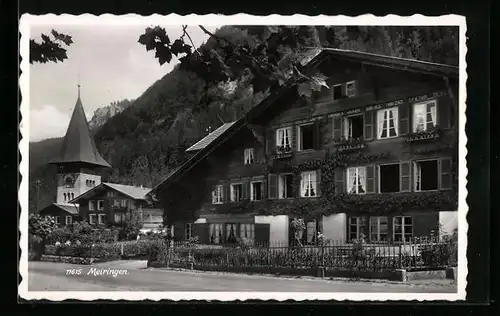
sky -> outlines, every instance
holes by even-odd
[[[171,63],[160,66],[152,51],[147,52],[144,46],[138,43],[138,39],[148,25],[59,25],[54,26],[48,25],[33,25],[30,30],[32,39],[41,41],[41,34],[49,34],[52,29],[65,34],[71,35],[74,42],[67,50],[68,59],[61,63],[30,64],[30,141],[38,141],[49,138],[64,136],[72,111],[77,99],[77,85],[79,80],[81,85],[81,99],[89,121],[96,109],[107,105],[114,101],[138,98],[149,86],[172,70],[179,61],[174,57]],[[188,26],[188,31],[196,47],[207,41],[208,36],[196,26]],[[182,33],[182,26],[176,27],[171,26],[165,28],[171,40],[179,38]],[[206,26],[209,31],[213,31],[218,27]]]

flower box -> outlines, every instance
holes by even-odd
[[[277,159],[288,159],[293,157],[293,151],[291,147],[289,146],[285,146],[287,147],[277,147],[276,150],[274,158]]]
[[[406,142],[408,143],[421,141],[436,140],[440,138],[441,136],[441,131],[436,129],[435,130],[425,131],[418,132],[409,134],[406,138]]]
[[[365,143],[363,139],[356,138],[356,139],[351,138],[349,139],[345,139],[337,140],[338,146],[338,150],[339,152],[352,151],[360,150],[366,147]]]

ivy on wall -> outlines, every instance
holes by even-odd
[[[389,158],[391,153],[384,153],[372,155],[364,155],[360,152],[356,154],[330,153],[326,155],[324,159],[314,159],[294,165],[289,161],[272,163],[267,170],[272,173],[291,172],[295,175],[293,179],[294,196],[298,196],[297,191],[300,186],[300,173],[309,170],[321,170],[320,185],[320,197],[314,198],[296,198],[292,200],[266,200],[254,202],[246,200],[235,203],[228,203],[216,206],[211,210],[215,213],[222,214],[275,215],[290,215],[305,218],[314,218],[322,215],[326,216],[348,210],[355,211],[361,214],[386,214],[416,210],[433,210],[438,211],[455,210],[458,204],[456,191],[442,192],[413,192],[403,193],[358,195],[354,194],[336,194],[335,185],[335,172],[350,165],[367,164]]]

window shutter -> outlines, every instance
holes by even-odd
[[[451,158],[443,158],[439,161],[440,185],[440,189],[443,190],[448,190],[452,188],[452,162]]]
[[[229,202],[231,200],[230,193],[230,184],[226,184],[224,185],[223,186],[223,194],[222,201],[225,203]]]
[[[275,174],[269,174],[268,177],[268,198],[270,199],[274,199],[278,198],[278,176]]]
[[[293,151],[297,149],[297,139],[298,135],[297,131],[297,127],[294,123],[290,128],[290,145]]]
[[[268,155],[273,153],[274,150],[276,145],[276,131],[273,129],[269,129],[266,134],[266,152]]]
[[[263,200],[266,199],[267,193],[266,194],[267,190],[267,181],[262,181],[261,190],[261,195]]]
[[[242,199],[245,200],[250,199],[250,182],[248,180],[244,180],[242,184]]]
[[[342,137],[342,118],[340,115],[332,118],[332,122],[333,138],[333,143],[338,143],[339,141]]]
[[[209,198],[210,198],[210,202],[213,203],[215,202],[215,193],[216,185],[212,185],[212,190],[211,190]]]
[[[346,190],[345,185],[345,169],[337,169],[335,172],[335,192],[336,194],[340,194],[345,193]]]
[[[399,116],[399,135],[405,135],[409,133],[409,121],[410,123],[409,116],[409,104],[407,103],[403,103],[405,104],[400,105],[398,110]]]
[[[193,226],[193,235],[198,237],[199,239],[199,243],[202,244],[209,244],[209,224],[207,223],[195,223]]]
[[[376,191],[375,182],[376,184],[375,171],[375,166],[373,165],[368,165],[370,166],[366,166],[366,193],[375,193]]]
[[[317,195],[318,197],[321,196],[321,169],[317,169],[319,170],[316,170],[316,185]]]
[[[400,192],[409,192],[411,189],[411,163],[409,162],[401,162],[400,165]]]
[[[450,104],[451,100],[443,98],[439,101],[442,101],[436,103],[438,115],[438,120],[440,128],[445,129],[451,128],[450,127],[450,115],[451,117]],[[456,116],[459,113],[455,113]]]
[[[268,246],[270,241],[270,224],[264,223],[260,223],[258,224],[254,224],[255,242],[256,245],[264,246]]]
[[[373,140],[373,136],[374,118],[374,111],[370,110],[367,110],[364,115],[364,125],[365,123],[364,130],[364,139],[368,141],[369,140]]]
[[[314,126],[314,148],[316,149],[320,149],[322,148],[323,138],[321,119],[320,121],[319,119],[315,121]]]

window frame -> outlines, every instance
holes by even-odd
[[[101,214],[97,214],[98,224],[99,225],[104,225],[106,224],[105,221],[100,220],[107,215],[106,214],[100,213]]]
[[[209,223],[209,243],[212,244],[223,244],[225,240],[225,231],[224,229],[225,227],[223,223]],[[212,242],[212,228],[217,232],[222,231],[222,236],[216,237],[219,238],[218,242]],[[221,230],[217,230],[216,228],[220,226]]]
[[[90,211],[94,211],[96,206],[95,204],[96,200],[88,200],[88,210]]]
[[[217,184],[212,192],[212,204],[214,205],[223,204],[223,202],[224,186],[221,184]],[[216,191],[218,195],[216,197],[214,194]],[[216,198],[216,199],[213,198],[217,197]],[[218,202],[217,200],[218,197]]]
[[[407,226],[411,226],[411,239],[407,241],[409,242],[412,238],[413,240],[414,232],[414,225],[413,216],[406,215],[403,215],[399,216],[394,216],[392,219],[392,237],[394,242],[404,243],[407,242],[406,237],[405,227]],[[402,220],[401,224],[402,230],[401,234],[403,238],[401,241],[397,241],[396,238],[396,228],[395,230],[396,224],[396,220],[397,218],[401,218]],[[411,225],[407,225],[406,226],[405,221],[406,217],[411,219]]]
[[[376,131],[377,135],[376,139],[379,140],[383,140],[396,138],[400,136],[399,133],[399,107],[397,106],[396,106],[388,108],[382,109],[377,110],[376,117],[376,123],[377,129]],[[380,127],[380,122],[379,117],[381,113],[385,112],[390,113],[390,111],[395,111],[395,114],[393,118],[394,124],[394,128],[396,135],[394,136],[390,136],[390,130],[389,126],[390,120],[388,114],[387,121],[387,135],[386,137],[382,137],[381,135],[383,131],[383,125]],[[382,129],[380,133],[379,132],[379,128],[380,128]]]
[[[242,201],[243,200],[242,196],[243,192],[243,183],[241,182],[230,183],[230,201],[234,203],[238,203]],[[236,201],[233,199],[234,195],[234,186],[241,186],[240,197],[238,201]]]
[[[65,216],[65,224],[68,225],[72,224],[72,221],[73,217],[71,216]],[[69,218],[69,222],[68,220]]]
[[[345,93],[346,97],[351,98],[351,97],[355,97],[357,95],[356,82],[357,81],[353,80],[345,83]],[[353,87],[352,91],[353,89],[354,94],[351,95],[350,96],[348,87],[351,83]]]
[[[300,187],[300,197],[303,198],[313,198],[318,197],[317,177],[318,173],[317,170],[311,170],[309,171],[305,171],[301,172]],[[304,177],[305,174],[309,176],[309,179],[307,180],[310,184],[314,183],[311,181],[311,175],[314,174],[315,176],[314,187],[313,185],[312,189],[314,189],[314,194],[313,196],[309,195],[312,193],[310,191],[308,196],[304,195],[302,189],[303,185]],[[311,188],[310,188],[307,190],[311,190]]]
[[[97,210],[101,211],[104,210],[104,200],[97,200]],[[100,206],[100,202],[102,202],[102,209]]]
[[[357,240],[361,239],[360,238],[361,233],[363,233],[364,234],[361,229],[362,225],[361,226],[362,221],[364,221],[364,225],[366,228],[366,217],[362,216],[350,216],[348,219],[348,242],[351,242],[356,239]],[[353,224],[351,224],[351,219],[356,219],[356,238],[351,238],[352,230],[351,231],[352,227],[350,227],[355,225]]]
[[[121,199],[120,202],[120,207],[122,207],[126,208],[128,203],[128,199]]]
[[[287,126],[285,127],[277,128],[276,130],[276,134],[275,138],[276,142],[276,147],[281,147],[286,148],[287,146],[286,144],[282,144],[280,139],[279,136],[279,132],[282,131],[288,131],[284,133],[284,139],[287,139],[288,141],[288,147],[292,148],[292,135],[293,130],[292,126]]]
[[[354,114],[346,115],[342,117],[343,123],[343,127],[342,134],[343,138],[347,140],[352,139],[356,139],[352,137],[352,123],[350,126],[349,123],[353,117],[361,117],[363,122],[362,125],[362,136],[358,138],[360,139],[364,139],[364,135],[365,131],[364,132],[365,121],[364,114],[362,113],[358,113]]]
[[[255,154],[254,148],[245,148],[244,151],[244,164],[247,165],[253,164],[255,162],[255,158],[254,154]]]
[[[293,190],[290,194],[290,197],[283,197],[282,198],[280,194],[282,190],[281,190],[283,185],[284,185],[283,189],[286,190],[287,188],[286,184],[284,180],[286,179],[286,176],[291,176],[293,179],[294,174],[292,173],[280,173],[282,174],[278,174],[278,186],[277,184],[278,190],[278,199],[292,199],[294,198],[293,194]],[[283,179],[283,184],[281,180],[281,179]],[[285,194],[285,196],[289,195],[287,194]],[[287,193],[288,193],[288,191],[284,192]],[[292,185],[293,187],[293,182]]]
[[[353,166],[355,167],[350,167],[346,168],[346,182],[345,180],[346,187],[346,191],[348,194],[363,195],[367,194],[366,191],[366,174],[367,176],[366,166]],[[358,173],[359,175],[359,169],[363,169],[364,171],[364,182],[362,185],[364,192],[361,193],[357,192],[359,188],[359,185],[356,185],[356,191],[355,193],[351,193],[349,189],[350,177],[350,169],[355,169],[357,175]],[[360,177],[356,178],[359,179],[359,178]]]
[[[380,194],[390,194],[401,193],[401,185],[399,185],[399,187],[398,191],[392,192],[381,192],[382,187],[381,186],[381,167],[383,166],[394,165],[398,165],[399,178],[398,182],[400,182],[401,174],[401,162],[396,162],[392,163],[384,163],[376,165],[377,169],[377,175],[376,173],[377,181],[377,192]]]
[[[387,216],[370,216],[368,221],[369,229],[369,238],[370,242],[375,243],[381,243],[388,242],[389,240],[389,217]],[[387,231],[385,234],[386,235],[386,239],[385,241],[381,240],[380,235],[381,237],[381,228],[380,230],[381,225],[380,221],[381,217],[386,219]],[[372,219],[377,219],[376,224],[377,230],[376,234],[377,236],[376,240],[372,239],[372,235],[375,233],[372,230]]]
[[[421,132],[425,132],[431,130],[437,126],[439,120],[438,105],[438,100],[436,99],[430,99],[432,100],[428,100],[412,104],[411,110],[412,110],[411,116],[412,122],[412,131],[413,133],[417,133],[417,129],[415,113],[415,108],[418,106],[424,106],[425,108],[424,123],[424,128]],[[427,120],[427,113],[428,115],[427,109],[429,104],[434,104],[435,110],[435,122],[433,122],[433,128],[429,129],[428,130],[427,125],[429,122]]]
[[[187,240],[194,237],[193,232],[193,223],[185,223],[185,239]]]
[[[252,243],[256,242],[255,241],[255,224],[253,223],[240,223],[239,226],[238,232],[238,236],[241,240],[241,238],[246,238],[247,240],[251,240]],[[243,236],[242,231],[243,233],[243,227],[245,227],[248,226],[252,228],[249,230],[251,237],[241,237]]]
[[[297,151],[301,152],[305,152],[314,150],[314,138],[317,137],[315,134],[314,126],[315,122],[307,122],[309,123],[304,123],[297,126],[297,139],[296,137],[297,145]],[[313,144],[312,148],[303,149],[302,146],[303,146],[302,142],[301,133],[301,128],[305,126],[312,126],[313,138]]]
[[[60,225],[60,216],[54,216],[55,223],[56,225]]]
[[[346,88],[344,87],[345,83],[339,83],[341,84],[336,84],[332,85],[332,99],[334,100],[338,100],[342,99],[345,95],[345,93],[344,93]],[[341,88],[341,96],[339,98],[335,98],[335,88],[340,86]]]
[[[413,170],[412,175],[413,178],[412,189],[413,192],[435,192],[440,190],[440,184],[439,186],[440,178],[440,170],[439,165],[440,161],[439,158],[429,158],[425,159],[419,159],[412,161],[412,166]],[[436,182],[437,184],[436,189],[426,190],[417,189],[416,187],[417,181],[417,164],[420,162],[425,162],[428,161],[435,161],[436,163]]]
[[[261,188],[261,199],[259,200],[255,200],[254,197],[254,186],[252,186],[256,183],[260,183],[262,185],[260,186],[264,186],[264,180],[252,180],[254,181],[250,181],[250,201],[253,201],[258,202],[263,200],[264,198],[263,199],[264,194],[263,193],[265,189],[266,188],[262,187]]]
[[[96,224],[97,220],[97,214],[89,214],[89,224],[94,225]],[[95,220],[92,220],[93,219]]]

